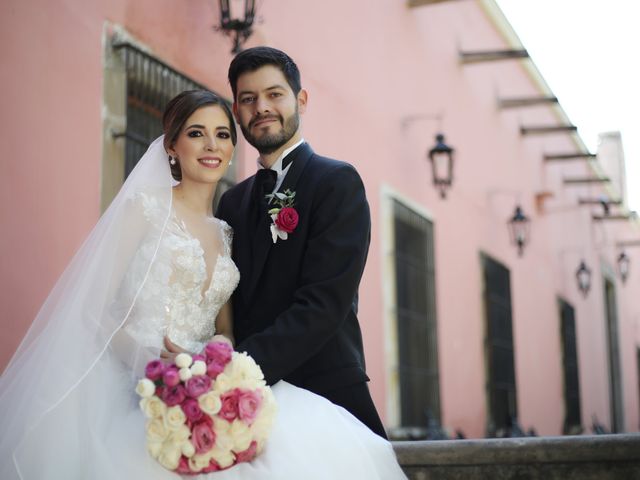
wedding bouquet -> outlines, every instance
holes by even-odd
[[[250,461],[262,451],[276,413],[275,400],[258,365],[245,353],[234,352],[230,344],[225,341],[214,341],[206,345],[202,353],[194,356],[183,353],[176,356],[175,363],[166,364],[160,360],[151,361],[146,365],[145,377],[139,381],[135,391],[141,396],[140,407],[148,420],[146,426],[147,449],[154,458],[166,468],[181,474],[207,473],[228,468],[238,463]]]

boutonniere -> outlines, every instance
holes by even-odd
[[[294,231],[298,224],[299,218],[298,213],[294,207],[296,193],[288,189],[283,192],[277,192],[265,195],[268,202],[277,205],[268,211],[272,221],[270,228],[272,236],[273,243],[276,243],[278,239],[286,240],[289,234]]]

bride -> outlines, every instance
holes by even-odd
[[[230,256],[232,228],[212,215],[212,201],[217,184],[230,163],[237,138],[231,112],[221,99],[207,91],[188,91],[170,101],[162,118],[165,135],[154,141],[55,286],[0,379],[0,479],[20,479],[166,479],[181,478],[158,464],[145,450],[144,418],[133,390],[148,361],[161,356],[168,360],[179,350],[198,352],[216,334],[232,337],[232,316],[228,301],[239,280],[239,273]],[[197,478],[218,479],[386,479],[406,478],[397,463],[391,445],[362,424],[347,411],[310,392],[281,381],[272,387],[278,406],[278,416],[264,451],[253,461]]]

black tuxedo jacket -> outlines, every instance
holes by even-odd
[[[259,206],[253,191],[254,177],[250,177],[225,193],[220,201],[216,216],[226,221],[234,229],[233,244],[233,258],[241,273],[240,283],[233,296],[234,333],[238,351],[246,351],[261,367],[269,385],[281,379],[320,394],[342,387],[367,381],[361,333],[357,317],[358,287],[365,264],[370,240],[370,214],[363,183],[352,165],[316,155],[308,144],[304,143],[288,154],[294,159],[279,191],[296,191],[295,208],[299,215],[299,224],[286,240],[278,239],[274,245],[270,232],[271,218]]]

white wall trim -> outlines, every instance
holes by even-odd
[[[395,248],[393,202],[398,201],[433,222],[434,216],[425,206],[390,186],[383,183],[380,190],[380,217],[379,215],[381,255],[382,264],[381,287],[383,306],[384,363],[386,370],[386,411],[387,427],[392,428],[400,426],[400,399],[398,361],[397,317],[396,311],[395,268],[394,252]]]

